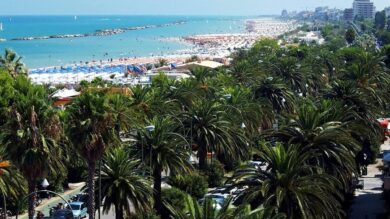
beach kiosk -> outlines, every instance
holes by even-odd
[[[71,102],[72,98],[76,97],[80,95],[80,92],[79,92],[74,89],[69,89],[63,88],[65,89],[58,90],[51,95],[52,98],[55,99],[54,104],[54,106],[60,108],[64,108],[65,105]]]

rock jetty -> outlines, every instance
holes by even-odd
[[[110,29],[96,30],[94,33],[76,34],[54,35],[50,36],[45,36],[23,37],[10,39],[13,41],[22,41],[41,40],[53,39],[66,38],[79,38],[83,37],[104,36],[108,36],[120,34],[124,33],[128,31],[140,30],[154,28],[158,28],[176,25],[180,25],[185,23],[185,21],[178,21],[170,23],[155,25],[149,25],[132,27],[120,28]]]

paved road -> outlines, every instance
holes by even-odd
[[[383,164],[381,158],[378,158],[376,164],[369,165],[367,169],[369,173],[361,178],[359,178],[364,180],[364,190],[357,190],[355,193],[355,197],[352,204],[351,209],[350,219],[376,219],[380,215],[384,213],[384,201],[382,197],[382,187],[383,183],[382,176],[382,172],[377,168]],[[383,151],[390,150],[390,142],[388,139],[381,147],[381,154],[383,154]]]
[[[45,216],[49,216],[49,210],[50,208],[58,205],[58,203],[64,203],[64,201],[59,197],[52,197],[51,199],[47,199],[43,200],[42,204],[35,209],[37,211],[41,211],[43,212]],[[83,186],[84,185],[82,185],[78,187],[78,188],[66,191],[66,192],[60,195],[64,196],[62,197],[68,201],[70,198],[71,197],[76,194],[79,193]],[[21,215],[19,215],[18,219],[27,219],[29,214],[25,213]],[[12,219],[16,218],[17,217],[12,217]]]

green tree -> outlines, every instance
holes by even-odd
[[[5,51],[4,55],[0,57],[0,68],[2,68],[9,72],[9,74],[13,77],[17,77],[15,76],[19,74],[23,75],[27,75],[27,70],[25,66],[21,61],[22,57],[18,57],[16,53],[13,51],[9,49],[5,49]]]
[[[157,116],[152,119],[145,122],[149,126],[137,128],[135,133],[136,144],[131,147],[130,151],[135,156],[141,158],[145,169],[149,169],[149,173],[153,178],[153,187],[154,209],[163,218],[167,215],[163,210],[161,195],[162,171],[169,171],[173,174],[181,172],[182,173],[191,170],[191,164],[189,163],[190,149],[189,145],[184,136],[180,132],[180,125],[173,119],[168,116]]]
[[[387,21],[386,22],[387,16],[386,18],[386,13],[383,9],[383,11],[376,12],[375,17],[375,27],[380,30],[383,30],[385,28]]]
[[[222,155],[228,160],[232,160],[246,156],[248,152],[247,140],[241,128],[237,129],[232,122],[230,115],[227,114],[226,110],[226,106],[218,102],[209,99],[199,98],[194,100],[187,113],[185,112],[183,124],[186,128],[186,132],[189,137],[190,141],[193,145],[193,149],[198,151],[199,163],[199,169],[204,171],[207,170],[207,152],[214,152],[217,156]]]
[[[390,31],[390,20],[388,16],[387,19],[387,31]]]
[[[356,32],[351,28],[347,30],[345,34],[345,38],[348,44],[351,44],[355,41],[356,37]]]
[[[130,159],[123,147],[118,147],[110,150],[103,156],[101,174],[102,186],[103,212],[108,213],[113,205],[115,208],[116,219],[123,219],[126,215],[129,216],[131,211],[130,206],[134,206],[134,210],[138,215],[142,215],[146,212],[150,211],[152,204],[151,200],[152,196],[152,192],[149,180],[146,178],[141,176],[141,172],[139,168],[140,161],[136,160]]]
[[[95,215],[95,198],[94,194],[95,188],[95,179],[94,181],[96,165],[110,144],[117,142],[117,133],[115,127],[117,121],[116,118],[116,113],[112,111],[107,94],[103,93],[98,93],[86,92],[73,100],[66,110],[67,114],[67,135],[73,146],[87,162],[88,166],[88,213],[90,218],[93,219]]]
[[[278,144],[274,147],[270,147],[270,145],[262,144],[258,156],[267,163],[266,169],[261,168],[245,167],[237,171],[233,177],[236,184],[249,186],[242,194],[246,202],[250,202],[253,206],[276,207],[278,212],[287,214],[287,218],[343,218],[342,210],[337,193],[337,186],[338,182],[333,176],[323,173],[317,166],[311,165],[309,161],[313,158],[314,154],[310,152],[304,152],[298,147],[294,145],[283,146]]]
[[[252,211],[248,205],[245,205],[235,208],[231,206],[232,198],[228,199],[224,202],[222,206],[216,203],[210,198],[206,198],[201,205],[189,196],[185,197],[185,204],[187,207],[187,212],[183,213],[175,208],[175,206],[169,206],[174,218],[193,219],[233,219],[237,218],[246,219],[282,219],[286,218],[284,214],[276,212],[274,208],[259,208]]]
[[[57,113],[52,106],[48,95],[42,86],[31,85],[25,77],[17,76],[14,86],[15,90],[13,98],[14,100],[12,105],[9,109],[6,123],[1,128],[2,132],[1,137],[2,144],[5,145],[7,153],[10,159],[20,171],[28,183],[28,192],[31,193],[36,190],[36,181],[44,177],[48,174],[53,174],[64,169],[61,160],[62,155],[61,150],[57,143],[62,135],[62,126]],[[29,197],[29,218],[33,219],[34,210],[35,194]]]
[[[347,120],[346,115],[351,116],[352,112],[338,104],[333,102],[325,102],[318,107],[310,101],[300,102],[297,108],[297,115],[290,119],[289,123],[279,129],[271,133],[270,137],[277,141],[287,144],[295,144],[299,146],[301,150],[308,151],[315,153],[317,157],[312,159],[318,160],[315,162],[329,174],[336,177],[343,182],[345,186],[349,185],[352,173],[357,173],[354,157],[360,149],[360,145],[352,136],[343,120]]]
[[[280,113],[281,111],[292,112],[294,107],[293,103],[295,98],[294,94],[279,78],[270,77],[263,79],[261,79],[260,83],[253,88],[255,97],[260,100],[265,100],[269,102],[269,103],[277,113]]]

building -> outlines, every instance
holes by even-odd
[[[387,7],[384,9],[387,17],[389,17],[390,15],[390,7]]]
[[[324,20],[328,20],[328,16],[329,8],[327,7],[319,7],[315,8],[315,9],[313,17],[316,19]]]
[[[283,10],[281,14],[282,19],[283,18],[287,18],[288,16],[288,14],[287,10]]]
[[[356,17],[365,18],[363,19],[370,18],[374,18],[375,14],[375,7],[372,1],[371,3],[370,0],[355,0],[353,3],[353,16]]]
[[[345,21],[353,21],[354,19],[354,10],[352,8],[348,8],[344,10],[344,13],[343,17]]]

